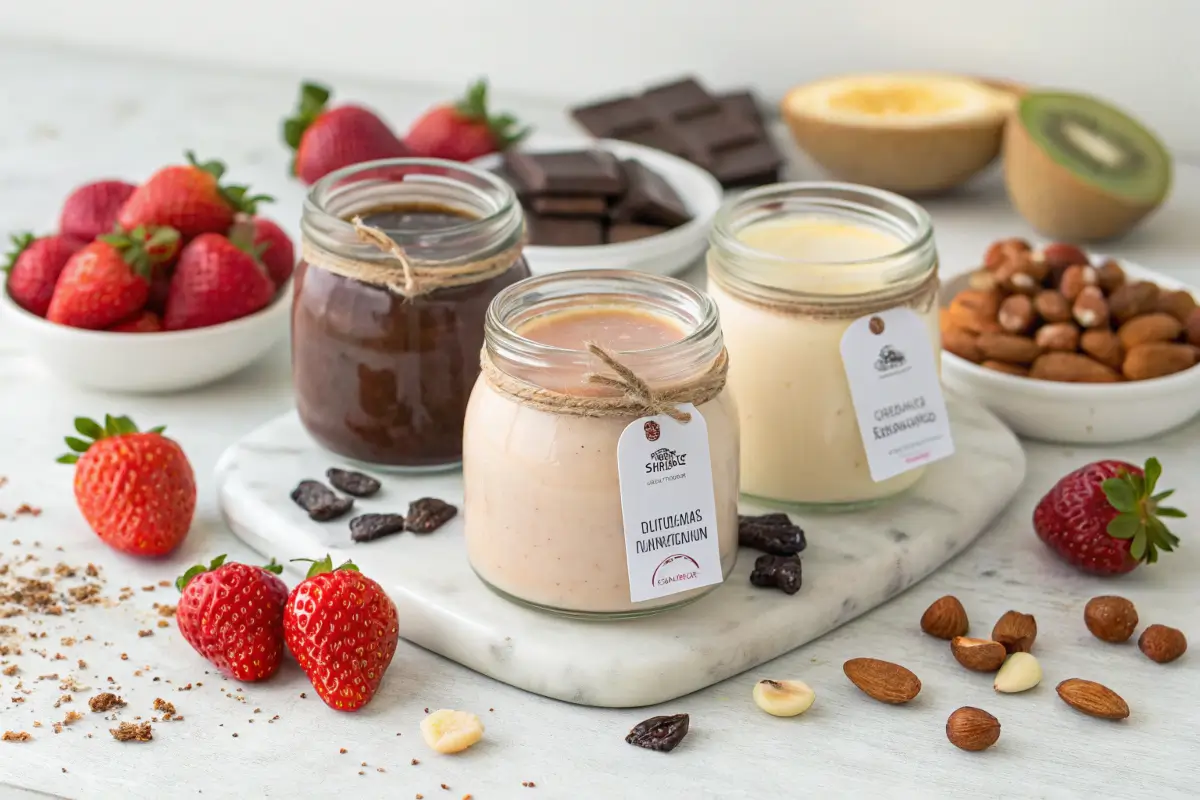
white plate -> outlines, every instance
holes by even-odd
[[[1080,384],[1035,380],[989,370],[947,352],[943,352],[943,383],[950,389],[976,399],[1004,421],[1020,436],[1051,442],[1075,444],[1112,444],[1149,438],[1188,422],[1200,412],[1200,366],[1158,379],[1112,384]],[[1200,291],[1168,276],[1116,258],[1129,278],[1151,281],[1168,290],[1185,290],[1200,298]],[[964,274],[949,278],[942,287],[943,305],[967,284],[968,276]],[[1102,263],[1108,256],[1091,254],[1094,263]]]
[[[531,272],[537,274],[586,269],[630,269],[665,275],[673,275],[685,271],[706,251],[712,218],[723,201],[723,189],[711,174],[685,160],[659,150],[623,141],[577,137],[535,137],[520,149],[530,152],[553,152],[587,149],[605,150],[620,158],[637,160],[664,178],[680,196],[693,218],[690,222],[664,233],[636,241],[594,246],[568,247],[527,246],[525,253]],[[473,165],[487,169],[498,166],[501,156],[494,154],[473,161]]]

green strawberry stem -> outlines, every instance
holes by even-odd
[[[1160,506],[1161,502],[1173,494],[1174,490],[1155,493],[1155,489],[1162,472],[1161,463],[1153,456],[1146,461],[1142,476],[1126,471],[1117,477],[1105,480],[1101,487],[1110,503],[1119,513],[1107,525],[1107,533],[1116,539],[1131,540],[1130,555],[1133,559],[1151,564],[1157,561],[1159,549],[1170,553],[1181,541],[1169,531],[1161,518],[1185,518],[1185,512],[1172,507]]]
[[[270,245],[266,242],[255,244],[255,227],[250,218],[243,215],[236,220],[227,233],[227,238],[234,246],[252,257],[261,264],[261,256]]]
[[[177,230],[167,226],[151,227],[139,226],[128,232],[117,225],[112,233],[99,236],[99,240],[115,248],[135,273],[149,281],[152,276],[154,267],[169,260],[175,253],[180,236]]]
[[[79,455],[85,453],[94,444],[103,439],[141,432],[133,421],[127,416],[114,417],[106,414],[104,426],[89,418],[81,417],[74,419],[74,428],[83,438],[71,436],[65,437],[65,442],[72,452],[59,457],[56,463],[74,464],[78,461]],[[158,426],[145,432],[152,434],[160,434],[165,430],[165,426]]]
[[[249,186],[241,185],[221,185],[220,181],[226,170],[226,166],[223,162],[216,160],[202,162],[198,161],[193,151],[189,150],[184,152],[189,165],[213,176],[218,181],[218,192],[228,205],[236,212],[242,212],[248,214],[254,214],[259,203],[274,202],[274,198],[268,195],[249,195]]]
[[[27,249],[35,242],[37,238],[32,232],[23,232],[9,236],[12,248],[6,256],[7,260],[3,268],[4,272],[9,272],[16,266],[16,262],[24,252]]]
[[[222,554],[214,558],[208,566],[200,564],[195,565],[190,568],[181,576],[176,580],[175,585],[178,591],[183,592],[189,582],[195,577],[206,572],[215,571],[225,563],[226,555]]]
[[[466,94],[455,106],[456,112],[464,119],[471,122],[484,122],[491,132],[498,149],[506,149],[524,138],[531,132],[531,128],[527,126],[518,127],[518,120],[511,113],[503,113],[491,116],[488,109],[488,87],[486,79],[480,79],[469,86]]]
[[[349,560],[335,568],[333,565],[331,556],[327,554],[323,559],[318,560],[303,558],[290,560],[293,562],[301,562],[310,563],[311,565],[305,576],[308,579],[320,574],[328,573],[338,571],[359,571],[359,568]]]
[[[262,566],[262,569],[273,574],[277,575],[281,574],[283,570],[283,566],[278,563],[273,557],[268,564]]]
[[[298,151],[303,136],[306,131],[326,109],[327,104],[331,96],[331,90],[327,87],[309,82],[301,83],[299,99],[293,116],[285,119],[282,124],[282,136],[284,141],[291,150]],[[296,175],[296,160],[293,156],[290,168],[290,174]]]

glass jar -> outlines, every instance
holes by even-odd
[[[872,480],[840,349],[843,336],[854,320],[894,308],[911,307],[928,329],[928,342],[940,371],[940,340],[937,321],[938,265],[930,217],[918,205],[895,194],[866,187],[836,183],[792,183],[760,187],[727,202],[715,217],[708,256],[709,293],[718,305],[730,358],[729,382],[737,398],[741,421],[741,491],[749,497],[777,504],[852,508],[902,493],[922,477],[921,467],[878,482]]]
[[[393,159],[354,165],[329,174],[314,185],[306,198],[302,220],[302,257],[295,272],[292,323],[293,382],[300,421],[320,445],[345,459],[378,468],[419,471],[454,467],[460,463],[463,422],[469,394],[478,374],[486,309],[496,293],[530,274],[521,253],[524,231],[523,213],[511,187],[489,172],[454,162],[426,159]]]
[[[633,272],[600,270],[559,273],[528,279],[499,293],[487,313],[484,357],[491,364],[477,382],[467,410],[463,460],[465,535],[470,563],[481,580],[505,597],[534,607],[579,617],[636,617],[685,604],[715,587],[705,586],[641,602],[632,602],[617,464],[618,438],[639,414],[583,416],[524,401],[544,390],[569,399],[620,396],[620,392],[590,382],[589,374],[606,372],[606,366],[585,348],[585,339],[606,348],[656,392],[681,387],[720,366],[722,379],[708,399],[695,404],[707,427],[715,502],[715,525],[722,580],[732,569],[737,557],[738,427],[735,405],[723,382],[725,355],[716,308],[706,294],[679,280]],[[517,384],[501,390],[496,380]]]

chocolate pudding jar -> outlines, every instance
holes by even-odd
[[[565,615],[594,618],[634,617],[666,610],[702,597],[728,575],[737,558],[738,422],[734,401],[725,387],[726,356],[715,305],[704,293],[679,280],[625,271],[589,270],[534,277],[504,290],[494,300],[487,316],[483,368],[467,410],[463,461],[465,537],[470,565],[487,585],[510,600]],[[705,556],[695,555],[711,584],[676,584],[659,597],[634,600],[650,583],[635,579],[677,554],[675,542],[639,558],[623,514],[623,482],[631,474],[618,472],[618,444],[631,429],[637,433],[636,480],[646,481],[643,464],[656,448],[671,441],[668,421],[646,410],[614,381],[623,366],[657,399],[670,399],[671,414],[684,404],[694,412],[680,425],[700,425],[687,434],[707,444],[712,517],[704,513]],[[642,505],[648,520],[683,510],[682,504],[652,501]],[[697,475],[698,447],[683,471]],[[660,442],[658,423],[642,420],[663,419]]]
[[[415,472],[451,468],[461,463],[463,423],[468,397],[478,374],[485,313],[497,292],[530,274],[522,254],[524,227],[522,210],[511,188],[493,174],[454,162],[429,159],[391,159],[355,165],[329,174],[314,185],[306,198],[302,220],[302,257],[295,272],[292,323],[293,380],[300,422],[321,446],[348,460],[377,468]]]

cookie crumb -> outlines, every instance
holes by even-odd
[[[67,726],[79,720],[83,719],[84,715],[80,712],[72,710],[68,711],[61,724]]]
[[[3,669],[3,675],[8,676],[15,676],[19,671],[19,665],[13,664],[8,666]]]
[[[140,629],[138,633],[139,638],[144,638],[149,637],[154,635],[153,630],[149,629]]]
[[[23,731],[19,732],[15,732],[10,730],[4,733],[0,740],[7,742],[21,742],[30,741],[32,738],[31,734]]]
[[[89,706],[93,712],[105,712],[115,708],[126,706],[125,700],[112,693],[106,692],[89,699]]]
[[[411,761],[411,765],[419,765],[420,761],[418,759],[414,758]]]
[[[72,695],[68,694],[64,694],[55,702],[54,707],[56,708],[60,707],[63,703],[69,703],[73,701]]]
[[[344,747],[339,749],[339,753],[341,754],[345,754],[348,752],[346,748],[345,749]]]
[[[440,788],[444,790],[449,790],[450,788],[449,786],[443,783],[444,784],[440,784]]]
[[[110,730],[110,734],[118,741],[128,741],[147,742],[153,739],[151,724],[146,722],[139,723],[121,722],[118,727]]]
[[[164,722],[176,714],[176,709],[173,704],[161,698],[155,698],[153,705],[154,710],[163,712],[164,718]]]
[[[169,627],[169,623],[164,619],[159,619],[156,624],[158,628],[165,628]]]

